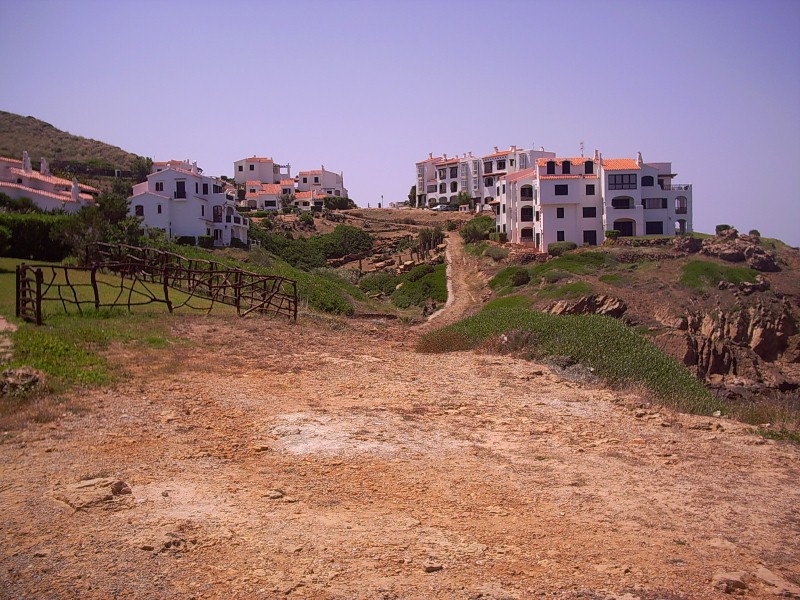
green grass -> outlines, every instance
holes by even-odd
[[[509,293],[513,289],[512,278],[515,272],[522,271],[527,271],[531,279],[532,284],[537,284],[543,279],[550,283],[554,283],[571,275],[580,275],[591,274],[603,269],[615,269],[619,263],[609,254],[593,251],[580,251],[566,254],[546,262],[538,264],[532,267],[510,266],[500,270],[489,282],[490,287],[499,294]]]
[[[483,311],[479,314],[423,336],[418,345],[419,352],[447,352],[453,350],[472,349],[503,334],[524,340],[521,349],[531,358],[568,357],[569,361],[594,369],[595,374],[608,383],[614,385],[643,386],[663,403],[681,410],[701,414],[709,414],[722,409],[722,405],[685,367],[617,320],[596,315],[560,316],[521,309],[514,306]]]
[[[694,260],[684,265],[680,280],[680,284],[696,291],[701,292],[709,287],[714,287],[721,281],[737,284],[744,282],[754,282],[758,271],[745,267],[729,267],[708,261]]]
[[[517,309],[527,309],[531,308],[533,301],[529,296],[512,295],[492,300],[485,305],[483,309],[485,311],[508,308]]]
[[[767,439],[778,441],[787,441],[796,444],[800,444],[800,432],[786,429],[781,429],[777,430],[771,429],[757,428],[759,429],[751,429],[750,432],[758,435]]]
[[[485,251],[489,246],[488,242],[484,241],[474,243],[468,243],[464,245],[464,248],[467,253],[472,255],[478,257],[482,256]]]
[[[503,260],[509,255],[509,251],[505,248],[494,246],[490,246],[484,250],[484,255],[490,258],[496,262]]]
[[[598,279],[602,282],[607,284],[620,286],[626,284],[628,280],[621,275],[614,273],[607,274],[601,275]]]
[[[594,291],[590,284],[582,281],[568,283],[563,285],[549,285],[539,291],[538,296],[543,299],[570,299],[592,294]]]

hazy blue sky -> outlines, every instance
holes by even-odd
[[[489,154],[494,146],[544,146],[563,155],[576,155],[583,140],[588,154],[598,147],[606,157],[631,156],[641,150],[646,161],[672,161],[680,182],[694,183],[694,229],[708,232],[721,221],[800,245],[800,185],[795,181],[800,159],[800,1],[514,1],[396,1],[172,2],[2,0],[7,23],[0,40],[0,109],[37,117],[75,134],[96,138],[156,159],[195,158],[209,175],[232,174],[232,161],[255,154],[291,163],[294,171],[319,167],[344,172],[346,186],[359,204],[405,199],[414,178],[414,163],[432,152]]]

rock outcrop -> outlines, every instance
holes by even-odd
[[[546,311],[553,314],[562,315],[599,314],[619,318],[627,311],[627,304],[620,299],[605,295],[591,295],[589,296],[583,296],[575,300],[560,300],[549,307]]]
[[[768,272],[780,271],[775,254],[765,249],[760,244],[760,237],[748,235],[739,235],[736,229],[731,228],[719,232],[716,237],[703,240],[700,253],[716,257],[729,262],[745,262],[750,267],[759,271]]]

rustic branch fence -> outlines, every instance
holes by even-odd
[[[169,312],[182,308],[211,311],[217,303],[234,306],[239,317],[254,313],[283,315],[297,320],[297,286],[295,281],[278,276],[264,275],[230,267],[215,261],[188,258],[171,252],[125,245],[100,243],[92,246],[86,261],[88,266],[46,265],[18,265],[16,281],[16,313],[20,318],[41,325],[44,303],[60,304],[64,312],[76,311],[82,314],[85,307],[94,309],[124,307],[131,311],[134,307],[150,304],[164,304]]]

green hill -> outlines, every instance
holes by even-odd
[[[130,169],[131,161],[137,156],[118,147],[95,140],[70,134],[34,117],[26,117],[0,110],[0,156],[21,159],[23,150],[27,150],[33,162],[37,164],[42,156],[52,163],[78,162],[121,169]]]

